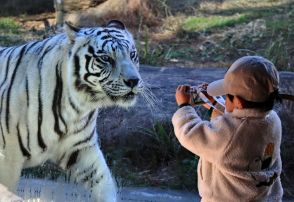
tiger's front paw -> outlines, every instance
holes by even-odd
[[[97,202],[116,202],[117,200],[117,189],[114,182],[112,178],[110,176],[110,179],[101,180],[101,181],[97,186],[92,189],[92,196],[95,200]]]

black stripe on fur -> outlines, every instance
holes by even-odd
[[[21,47],[20,53],[17,60],[14,70],[12,74],[12,75],[9,87],[8,88],[7,97],[6,114],[6,123],[7,131],[9,134],[9,126],[10,110],[10,97],[12,86],[13,86],[16,74],[17,71],[20,63],[24,54],[25,48],[26,50],[26,45],[25,45]]]
[[[27,107],[29,107],[29,99],[30,101],[29,96],[29,90],[28,77],[26,77],[25,85],[26,93]]]
[[[48,46],[44,51],[42,55],[39,58],[37,65],[39,72],[39,81],[38,98],[38,105],[39,103],[38,112],[38,130],[37,132],[38,144],[42,149],[44,152],[47,148],[47,146],[44,141],[42,135],[42,131],[43,113],[43,106],[41,93],[42,89],[42,74],[43,60],[46,54],[50,52],[54,47],[55,46]],[[44,48],[46,43],[49,41],[47,39],[43,45],[42,47]]]
[[[30,148],[30,132],[28,124],[26,127],[27,127],[27,148],[30,152],[31,149]]]
[[[2,82],[1,81],[0,90],[4,84],[7,80],[7,79],[9,68],[10,61],[14,51],[17,49],[15,48],[11,48],[11,52],[9,51],[6,52],[11,54],[9,55],[7,60],[6,61],[5,76]]]
[[[77,150],[75,151],[71,154],[67,163],[67,167],[66,165],[67,169],[68,169],[73,165],[76,163],[79,152],[79,150]]]
[[[88,137],[82,140],[81,140],[73,145],[74,147],[87,142],[91,140],[95,133],[95,128]],[[92,114],[90,114],[88,118],[88,120],[84,127],[81,129],[77,131],[77,133],[83,131],[81,130],[85,129],[89,122],[90,122],[91,118],[90,116],[94,115]]]
[[[3,148],[4,150],[6,146],[6,142],[3,129],[2,124],[0,124],[1,133],[3,141]]]
[[[80,113],[80,111],[78,107],[78,106],[75,105],[70,95],[68,96],[69,98],[69,102],[72,109],[78,114]]]
[[[19,129],[19,124],[17,124],[17,135],[20,148],[23,155],[24,156],[25,156],[29,159],[31,158],[31,154],[30,153],[24,146],[22,141],[21,136]]]
[[[47,148],[47,147],[45,143],[44,142],[42,135],[41,129],[43,118],[43,105],[41,97],[41,82],[40,80],[40,85],[38,91],[38,104],[39,102],[38,111],[38,130],[37,134],[38,144],[42,149],[44,152]]]
[[[57,63],[56,68],[56,84],[54,92],[54,96],[52,105],[52,109],[54,117],[54,122],[55,120],[54,126],[54,130],[60,137],[64,135],[66,133],[61,130],[59,122],[59,118],[61,118],[61,121],[62,119],[64,124],[65,122],[61,116],[61,103],[63,87],[63,83],[60,72],[59,71],[59,66]]]

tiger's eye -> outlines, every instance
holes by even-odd
[[[104,55],[100,57],[103,61],[108,62],[112,59],[108,56],[106,55]]]
[[[131,59],[132,58],[135,57],[136,52],[134,51],[133,50],[130,54]]]

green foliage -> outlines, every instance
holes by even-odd
[[[21,28],[14,19],[10,18],[6,17],[8,18],[0,18],[0,46],[11,46],[25,42],[22,36],[20,36],[21,32]]]
[[[286,4],[251,7],[251,5],[226,8],[221,8],[210,13],[203,10],[197,13],[202,17],[196,16],[188,17],[183,20],[182,28],[186,32],[187,40],[196,38],[201,39],[194,44],[199,47],[198,52],[196,47],[194,51],[186,53],[194,56],[192,61],[203,62],[221,62],[226,61],[230,64],[237,58],[246,55],[258,54],[272,60],[279,70],[283,70],[294,71],[294,45],[293,41],[294,33],[294,4]],[[192,32],[197,32],[199,36],[190,36]],[[248,1],[242,1],[242,3],[248,3]]]
[[[182,48],[172,47],[170,48],[166,51],[164,59],[165,58],[166,60],[177,59],[183,59],[192,60],[193,58],[193,49],[188,47],[186,48]]]
[[[270,42],[266,50],[265,51],[265,57],[266,57],[272,61],[278,69],[283,70],[294,70],[293,67],[291,69],[289,58],[290,60],[290,56],[288,52],[285,38],[281,35],[279,35],[277,39],[273,41]]]
[[[221,28],[227,26],[231,26],[242,23],[248,21],[248,19],[246,15],[242,15],[236,14],[238,15],[226,16],[207,16],[193,17],[189,17],[184,21],[183,25],[183,29],[186,31],[205,31],[210,30],[213,28]]]
[[[294,71],[293,57],[294,49],[293,39],[294,35],[294,10],[292,10],[286,15],[281,15],[283,16],[269,18],[266,22],[267,30],[267,37],[270,39],[264,51],[264,55],[272,61],[276,65],[279,70],[283,70]]]
[[[155,65],[160,64],[164,57],[164,51],[163,47],[159,44],[151,44],[150,40],[147,35],[144,37],[144,41],[137,43],[138,44],[138,48],[140,59],[140,63],[144,64]]]
[[[20,32],[20,28],[21,28],[14,19],[10,18],[0,18],[0,31],[2,32],[6,32],[8,35],[9,33],[18,34]]]
[[[17,36],[13,35],[0,35],[0,46],[2,46],[6,47],[15,45],[19,44],[24,43],[24,40],[21,38]]]
[[[172,126],[169,124],[157,123],[150,129],[142,129],[143,134],[147,135],[155,140],[155,144],[153,144],[153,149],[157,151],[156,153],[160,154],[162,155],[161,159],[164,160],[171,159],[177,157],[181,150],[181,147],[173,132]]]
[[[108,164],[117,180],[118,186],[154,186],[167,188],[188,189],[195,189],[197,180],[196,178],[198,158],[180,145],[173,132],[173,128],[171,123],[156,122],[151,128],[140,128],[128,145],[119,148],[115,147],[111,148],[107,146],[107,151],[104,151]],[[135,142],[141,142],[138,146]]]

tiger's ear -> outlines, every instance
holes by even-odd
[[[64,24],[64,28],[69,39],[71,43],[74,42],[78,32],[80,31],[80,28],[73,26],[70,22],[66,21]]]
[[[125,26],[121,21],[117,20],[112,20],[108,22],[107,27],[111,27],[123,30],[125,30]]]

